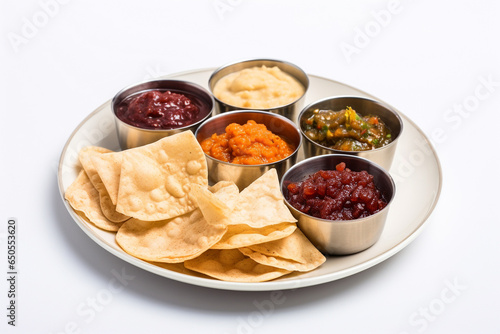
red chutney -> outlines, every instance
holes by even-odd
[[[287,186],[288,191],[287,198],[288,202],[296,209],[312,216],[319,218],[333,220],[350,220],[369,216],[383,209],[388,204],[373,182],[373,176],[366,171],[356,172],[352,171],[342,162],[336,166],[336,170],[321,170],[312,175],[302,182],[292,183]]]
[[[145,129],[170,129],[182,127],[190,125],[202,119],[209,112],[208,107],[195,97],[189,94],[166,91],[152,90],[126,97],[117,107],[116,114],[119,119],[128,124]]]

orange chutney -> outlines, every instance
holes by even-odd
[[[258,124],[252,120],[248,120],[246,124],[242,125],[234,123],[227,126],[224,133],[220,135],[215,134],[201,142],[201,146],[204,152],[215,159],[236,164],[252,165],[272,163],[284,159],[293,153],[295,148],[287,143],[279,136],[268,130],[264,124]]]

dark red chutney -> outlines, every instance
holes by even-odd
[[[288,191],[287,198],[288,202],[296,209],[314,217],[331,220],[350,220],[369,216],[383,209],[388,204],[383,196],[376,187],[373,181],[373,176],[366,171],[357,172],[349,170],[343,162],[336,166],[336,170],[321,170],[310,176],[305,181],[294,183],[290,183],[287,187]]]
[[[129,96],[119,103],[116,110],[116,114],[119,119],[128,124],[138,127],[148,129],[170,129],[182,127],[190,125],[200,120],[209,113],[209,108],[197,98],[191,94],[181,93],[170,91],[151,90]]]

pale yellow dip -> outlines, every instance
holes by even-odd
[[[269,67],[263,66],[245,69],[227,75],[219,80],[215,85],[213,89],[214,96],[223,102],[237,107],[263,109],[276,107],[289,104],[300,98],[304,93],[304,87],[294,78],[277,67]]]

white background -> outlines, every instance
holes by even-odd
[[[1,4],[0,171],[1,244],[0,254],[0,333],[276,333],[281,332],[400,333],[500,333],[499,191],[498,165],[493,161],[498,148],[500,85],[499,2],[495,1],[308,1],[251,1],[229,0],[187,1],[32,1],[2,0]],[[63,146],[75,127],[91,112],[125,86],[144,79],[193,69],[216,67],[237,60],[257,57],[283,59],[299,65],[308,73],[323,76],[357,87],[395,106],[418,125],[433,142],[441,161],[444,178],[440,201],[420,236],[401,252],[373,268],[341,280],[312,287],[283,292],[270,311],[262,312],[255,306],[271,299],[271,292],[238,292],[214,290],[180,283],[143,271],[109,254],[86,236],[67,214],[57,187],[57,165]],[[17,217],[19,238],[17,320],[15,329],[7,325],[6,232],[7,217]],[[91,313],[92,300],[109,294],[114,270],[134,277]]]

